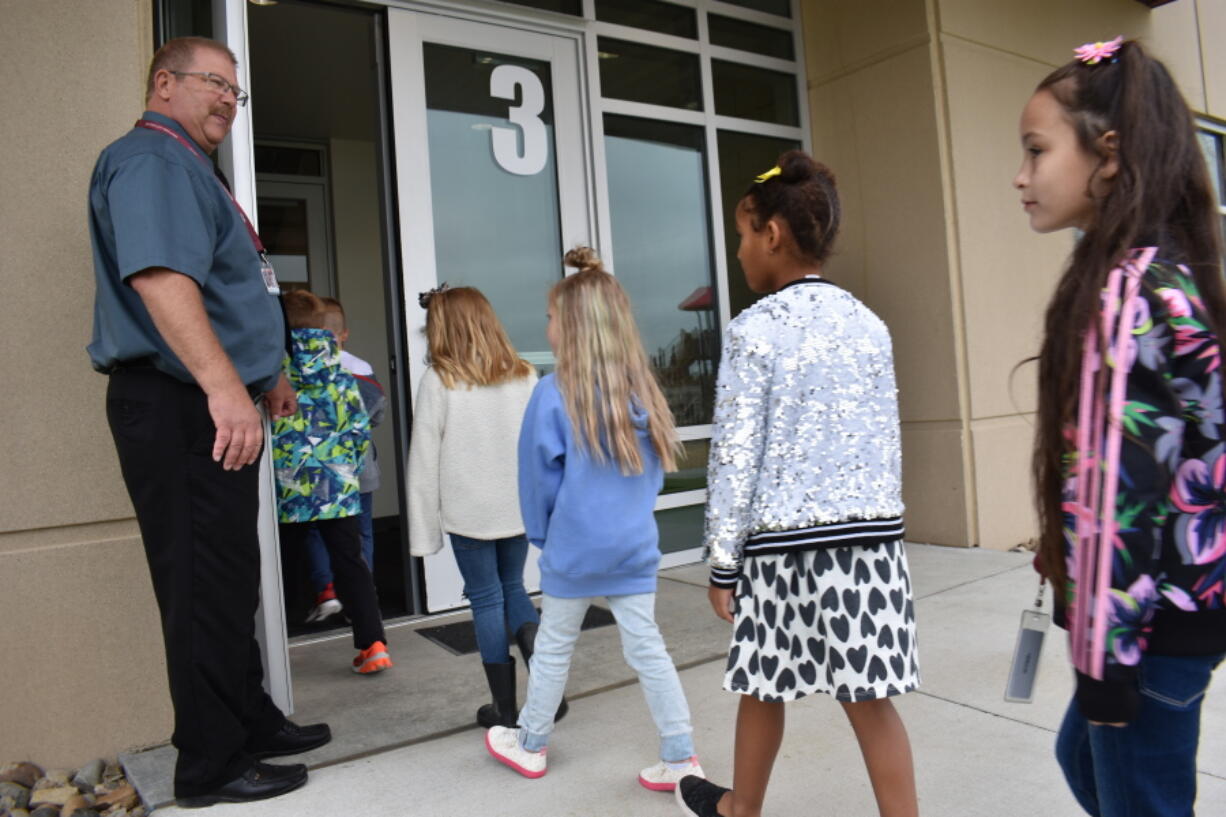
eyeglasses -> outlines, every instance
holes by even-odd
[[[172,71],[169,72],[177,76],[195,76],[200,78],[213,90],[220,94],[233,93],[239,106],[245,106],[249,98],[248,93],[215,73],[207,72]]]

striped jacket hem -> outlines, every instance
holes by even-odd
[[[902,516],[895,516],[879,519],[845,521],[783,531],[764,531],[753,534],[747,539],[742,549],[742,558],[781,553],[855,546],[864,547],[901,540],[906,533]],[[740,566],[729,568],[711,566],[710,584],[720,587],[735,587],[741,571]]]

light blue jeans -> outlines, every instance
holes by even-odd
[[[654,619],[654,593],[605,597],[618,626],[625,661],[637,674],[648,706],[660,737],[660,755],[663,760],[677,762],[694,755],[689,707],[679,678]],[[545,748],[554,726],[554,717],[563,696],[573,652],[591,598],[564,598],[542,594],[541,619],[530,669],[526,701],[519,715],[520,737],[523,747],[533,752]]]

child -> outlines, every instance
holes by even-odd
[[[1167,70],[1133,41],[1116,40],[1077,48],[1077,58],[1044,78],[1020,117],[1023,163],[1014,181],[1035,232],[1074,228],[1083,231],[1047,309],[1039,366],[1038,431],[1032,460],[1041,525],[1039,564],[1056,589],[1057,615],[1068,634],[1077,687],[1057,738],[1056,755],[1076,799],[1090,815],[1191,815],[1196,792],[1196,755],[1202,696],[1226,649],[1226,546],[1222,510],[1226,463],[1219,342],[1226,306],[1220,267],[1221,250],[1214,197],[1189,110]]]
[[[444,285],[418,298],[427,311],[426,328],[430,363],[419,386],[409,453],[408,501],[411,555],[428,556],[441,550],[443,532],[447,531],[472,609],[474,627],[492,702],[478,708],[477,721],[481,726],[514,725],[517,717],[515,663],[508,650],[508,631],[514,633],[527,666],[533,650],[538,616],[523,586],[523,573],[528,547],[518,501],[516,436],[537,377],[534,367],[517,356],[488,300],[476,288],[448,288]]]
[[[710,601],[717,616],[735,625],[723,688],[739,694],[732,791],[696,777],[685,777],[677,787],[677,801],[691,817],[758,815],[783,734],[785,703],[820,691],[838,699],[857,737],[881,815],[895,817],[918,814],[909,739],[890,699],[918,686],[915,626],[903,536],[899,421],[890,337],[884,323],[852,295],[820,277],[840,225],[840,205],[832,173],[801,151],[790,151],[751,185],[737,206],[738,256],[750,289],[767,295],[728,324],[720,367],[710,454],[704,551],[711,568]]]
[[[541,549],[542,618],[519,730],[494,725],[485,736],[489,754],[529,778],[546,774],[545,749],[567,678],[571,656],[590,600],[605,596],[619,628],[624,655],[637,674],[660,737],[660,762],[640,772],[638,781],[651,790],[672,790],[682,774],[702,772],[694,755],[689,709],[680,681],[653,616],[660,550],[653,510],[664,470],[673,471],[678,444],[672,414],[647,362],[626,294],[590,248],[579,248],[566,254],[565,263],[581,271],[558,282],[549,293],[547,336],[557,361],[556,372],[540,379],[528,404],[519,440],[519,496],[528,539]]]
[[[349,332],[343,307],[337,298],[323,297],[321,301],[324,308],[324,328],[332,332],[339,348],[341,367],[353,375],[372,429],[381,424],[386,408],[386,396],[371,367],[368,363],[345,350]],[[315,605],[307,617],[306,623],[321,622],[342,611],[342,606],[336,596],[330,563],[325,545],[317,529],[312,526],[305,548],[312,585],[316,593]],[[373,535],[373,492],[380,487],[381,478],[376,449],[372,440],[359,475],[361,550],[364,559],[373,575],[374,540]]]
[[[391,667],[373,579],[360,551],[358,472],[369,444],[369,422],[352,376],[341,368],[335,337],[323,327],[323,305],[318,297],[306,291],[289,291],[283,297],[292,344],[288,375],[298,397],[298,414],[276,420],[273,430],[273,457],[278,486],[278,505],[282,547],[291,552],[302,547],[313,522],[323,538],[335,573],[338,592],[353,624],[354,642],[360,652],[353,662],[353,672],[364,674],[375,673]]]

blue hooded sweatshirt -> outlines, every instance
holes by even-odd
[[[572,425],[553,373],[539,380],[526,409],[518,445],[518,477],[521,514],[529,541],[543,550],[539,562],[542,591],[552,596],[574,598],[655,592],[660,554],[653,506],[663,483],[663,469],[648,435],[648,413],[634,404],[631,408],[645,470],[642,474],[624,475],[611,459],[599,464],[574,439]]]

